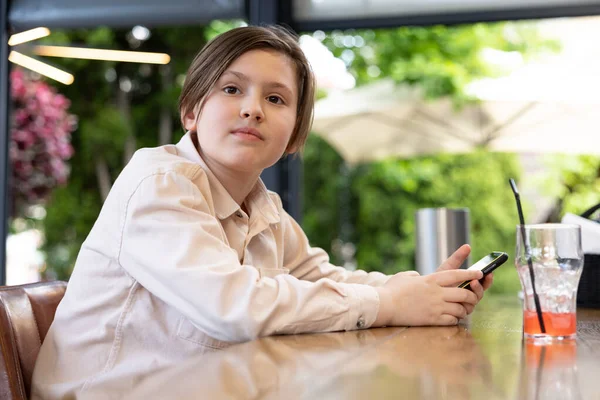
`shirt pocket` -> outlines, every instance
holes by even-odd
[[[283,268],[267,268],[257,267],[258,270],[261,278],[274,278],[279,275],[285,274],[285,275],[289,274],[289,269]]]
[[[177,331],[177,337],[184,340],[194,343],[199,346],[208,350],[208,351],[225,349],[233,344],[228,342],[220,341],[211,337],[201,330],[196,327],[190,320],[184,317],[181,317]]]

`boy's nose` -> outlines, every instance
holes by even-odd
[[[262,114],[257,112],[245,112],[244,111],[243,116],[245,119],[256,119],[257,122],[261,122],[263,118]]]
[[[262,109],[260,105],[260,101],[252,100],[254,101],[249,101],[245,103],[242,107],[241,112],[241,117],[245,119],[252,119],[258,121],[256,122],[261,122],[264,118],[264,114]]]

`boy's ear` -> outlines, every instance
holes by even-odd
[[[197,120],[195,111],[191,111],[185,114],[182,113],[182,120],[184,128],[188,131],[194,131],[196,130],[196,126]]]

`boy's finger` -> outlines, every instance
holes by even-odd
[[[465,281],[470,281],[476,279],[481,279],[483,275],[482,271],[476,270],[471,270],[456,269],[452,270],[448,270],[435,273],[431,275],[437,284],[441,286],[457,286],[461,283]]]
[[[473,304],[467,303],[462,303],[462,304],[465,308],[467,310],[467,314],[470,315],[474,310],[475,306]]]
[[[483,290],[486,290],[490,288],[493,282],[493,273],[490,273],[484,278],[482,288],[483,286]]]
[[[451,270],[458,269],[468,257],[470,253],[471,249],[468,244],[464,244],[458,249],[446,260],[445,260],[437,270],[438,272],[441,271]]]
[[[460,320],[456,317],[452,315],[448,314],[445,314],[441,315],[436,324],[437,325],[442,325],[446,326],[457,325],[459,321]]]
[[[459,303],[455,303],[449,302],[451,303],[446,303],[444,309],[444,314],[449,314],[454,316],[460,319],[460,318],[464,318],[468,315],[467,311],[463,305]]]
[[[443,300],[447,302],[464,303],[477,304],[479,300],[476,293],[466,289],[454,287],[449,287],[444,289],[443,296]]]
[[[482,299],[484,294],[484,290],[479,280],[474,280],[472,281],[471,281],[469,286],[470,286],[471,291],[477,296],[478,300]]]

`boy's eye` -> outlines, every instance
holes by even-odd
[[[283,100],[282,98],[278,96],[272,95],[273,96],[268,96],[267,99],[268,101],[273,103],[276,104],[284,104]]]
[[[233,86],[228,86],[224,88],[223,91],[228,94],[238,94],[240,90]]]

